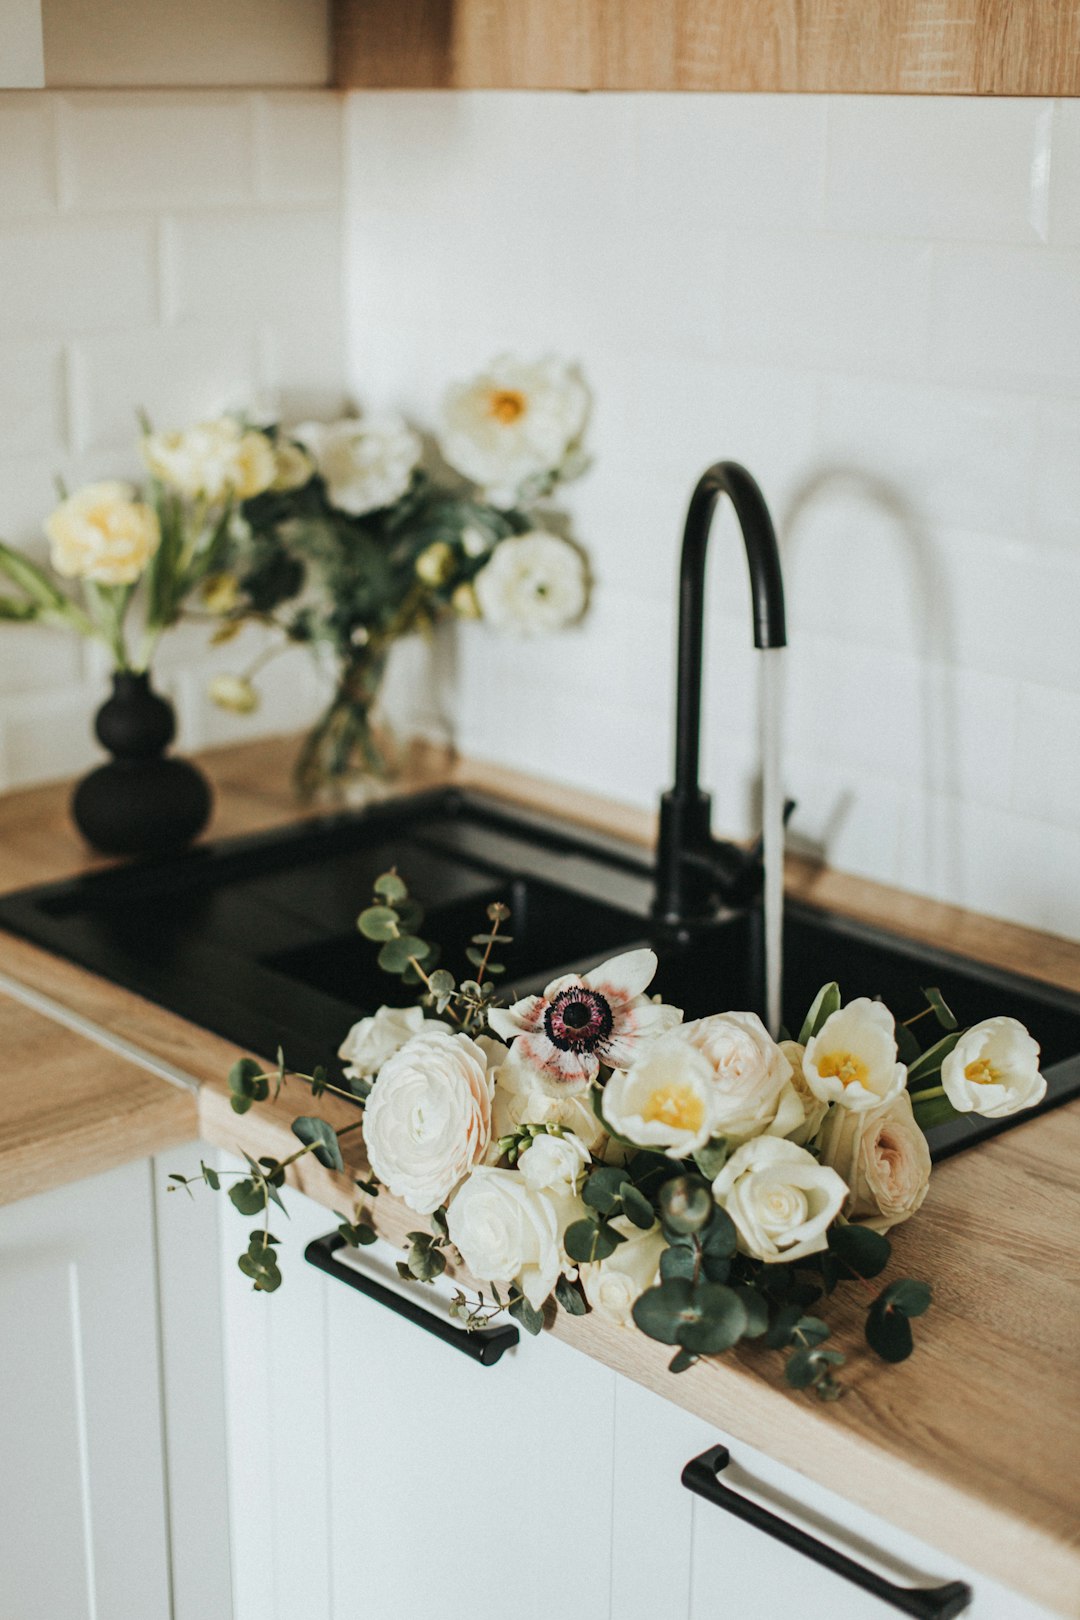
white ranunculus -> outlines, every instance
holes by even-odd
[[[799,1100],[803,1113],[803,1118],[796,1126],[779,1133],[801,1145],[806,1145],[813,1140],[829,1110],[829,1105],[814,1094],[807,1083],[804,1071],[805,1046],[794,1040],[786,1040],[779,1043],[780,1049],[792,1067],[791,1086]]]
[[[905,1090],[887,1104],[867,1110],[831,1108],[818,1139],[822,1162],[836,1170],[850,1189],[844,1213],[847,1218],[883,1233],[912,1215],[925,1199],[931,1172],[931,1159],[925,1136],[915,1120],[909,1095]]]
[[[576,1193],[592,1158],[584,1142],[572,1133],[557,1135],[543,1133],[534,1138],[531,1144],[517,1159],[517,1169],[531,1188],[536,1191]]]
[[[364,1114],[364,1138],[370,1164],[375,1176],[419,1214],[429,1214],[441,1205],[488,1148],[491,1122],[491,1084],[488,1050],[463,1033],[452,1033],[442,1025],[421,1029],[383,1063],[367,1101]]]
[[[560,1219],[556,1202],[546,1193],[534,1191],[517,1171],[478,1165],[452,1197],[447,1210],[448,1234],[470,1272],[482,1282],[516,1284],[534,1309],[539,1310],[551,1292],[562,1270]]]
[[[588,576],[584,558],[575,546],[548,532],[536,530],[502,540],[475,579],[474,586],[483,618],[501,631],[528,636],[560,630],[580,618],[588,601]]]
[[[899,1062],[893,1015],[882,1003],[859,997],[829,1016],[819,1032],[807,1042],[803,1059],[803,1071],[808,1087],[819,1100],[858,1110],[873,1108],[894,1099],[906,1086],[907,1068]]]
[[[1040,1047],[1021,1022],[1011,1017],[997,1016],[975,1025],[964,1033],[942,1064],[941,1081],[947,1098],[958,1111],[977,1113],[989,1118],[1001,1118],[1038,1104],[1046,1093],[1046,1082],[1039,1070]]]
[[[739,1250],[765,1262],[791,1261],[826,1248],[826,1231],[848,1195],[848,1186],[833,1168],[820,1164],[808,1150],[775,1136],[761,1136],[737,1148],[713,1182],[713,1194],[737,1227]]]
[[[658,1224],[648,1231],[641,1231],[624,1217],[617,1217],[612,1224],[628,1239],[606,1258],[598,1263],[581,1265],[579,1274],[587,1301],[596,1312],[620,1326],[633,1326],[632,1310],[637,1298],[658,1281],[660,1256],[668,1244]]]
[[[577,368],[551,356],[531,364],[510,356],[500,356],[477,377],[450,387],[443,398],[437,436],[444,458],[456,470],[482,487],[488,499],[496,506],[509,507],[516,504],[523,485],[555,475],[574,459],[589,410],[589,393]]]
[[[153,508],[135,499],[135,490],[125,482],[107,481],[87,485],[61,502],[43,525],[51,544],[51,558],[54,569],[65,578],[81,578],[102,585],[123,585],[135,583],[160,545],[160,526]]]
[[[715,1116],[719,1095],[710,1061],[676,1029],[658,1038],[629,1070],[615,1071],[604,1088],[602,1102],[605,1119],[614,1132],[639,1146],[660,1149],[675,1158],[686,1158],[702,1148],[716,1132]]]
[[[606,1135],[593,1109],[588,1095],[553,1095],[538,1084],[536,1068],[530,1063],[516,1056],[516,1041],[495,1073],[493,1138],[497,1139],[512,1132],[522,1124],[554,1124],[572,1132],[592,1152]]]
[[[328,503],[340,510],[357,517],[392,505],[407,491],[422,451],[420,438],[397,415],[366,419],[343,419],[331,424],[305,423],[294,429],[292,436],[310,453],[325,484]]]
[[[344,1072],[352,1079],[367,1079],[377,1074],[385,1062],[422,1029],[447,1029],[440,1021],[426,1019],[422,1007],[396,1008],[382,1005],[374,1015],[363,1018],[350,1029],[337,1054],[344,1062]]]
[[[227,416],[182,430],[147,434],[142,445],[144,459],[153,476],[189,499],[202,498],[214,504],[230,499],[246,500],[268,489],[277,477],[278,465],[273,444],[266,435]]]
[[[802,1123],[805,1112],[791,1083],[792,1067],[776,1042],[772,1040],[760,1018],[752,1012],[731,1012],[697,1019],[681,1026],[677,1034],[703,1054],[712,1068],[715,1093],[712,1110],[713,1134],[723,1136],[734,1146],[767,1130],[776,1135],[786,1135]]]

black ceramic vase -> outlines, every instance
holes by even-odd
[[[175,734],[175,715],[171,703],[151,690],[147,673],[116,672],[113,676],[113,693],[95,715],[95,735],[114,758],[94,770],[77,784],[72,801],[72,817],[91,846],[108,855],[157,855],[185,846],[200,833],[210,817],[212,791],[204,775],[190,762],[164,755]]]

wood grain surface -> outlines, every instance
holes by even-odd
[[[1073,0],[815,0],[575,0],[367,0],[334,0],[335,81],[342,87],[837,92],[1046,96],[1080,94],[1080,4]]]
[[[554,1333],[725,1430],[895,1523],[1065,1614],[1080,1613],[1080,1393],[1076,1348],[1080,1327],[1080,1105],[1073,1104],[939,1166],[923,1211],[895,1234],[895,1272],[931,1280],[935,1305],[918,1324],[919,1353],[901,1368],[885,1368],[861,1345],[861,1297],[844,1290],[829,1309],[848,1356],[845,1399],[826,1408],[777,1384],[779,1356],[753,1349],[675,1378],[666,1373],[667,1349],[596,1318],[555,1318]],[[198,1100],[36,1011],[0,996],[6,1063],[0,1087],[0,1203],[198,1136],[229,1150],[284,1157],[297,1145],[289,1127],[306,1095],[295,1082],[278,1101],[239,1118],[229,1108],[224,1076],[237,1051],[231,1044],[10,935],[0,934],[0,972],[199,1084]],[[787,889],[803,898],[1080,990],[1080,946],[800,863],[791,863]],[[66,822],[66,789],[46,787],[0,798],[0,889],[56,877],[92,864]],[[219,794],[214,834],[255,830],[295,820],[286,772],[295,742],[279,739],[205,757]],[[429,756],[416,762],[414,781],[452,780],[645,843],[653,835],[650,815],[491,767]],[[308,1159],[297,1169],[296,1185],[331,1208],[348,1208],[353,1188]],[[385,1194],[377,1203],[377,1225],[399,1244],[417,1217]],[[350,1104],[324,1097],[326,1117],[343,1124],[355,1118]],[[362,1145],[347,1139],[349,1166],[362,1167]]]

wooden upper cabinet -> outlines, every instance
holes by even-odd
[[[1069,96],[1080,94],[1080,0],[334,0],[335,81],[342,87],[627,90],[693,90]]]

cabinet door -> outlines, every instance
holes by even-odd
[[[0,1209],[0,1613],[8,1620],[165,1620],[171,1614],[162,1444],[152,1178],[145,1160]]]
[[[612,1560],[614,1588],[613,1614],[624,1620],[652,1620],[660,1613],[678,1620],[718,1620],[725,1615],[744,1620],[776,1620],[776,1615],[797,1614],[801,1620],[885,1620],[897,1610],[685,1489],[680,1482],[681,1468],[694,1456],[719,1442],[729,1447],[732,1461],[723,1473],[723,1482],[900,1585],[925,1586],[963,1579],[972,1587],[971,1620],[1049,1620],[1047,1611],[754,1450],[695,1419],[651,1391],[619,1379],[616,1398],[615,1501]]]

